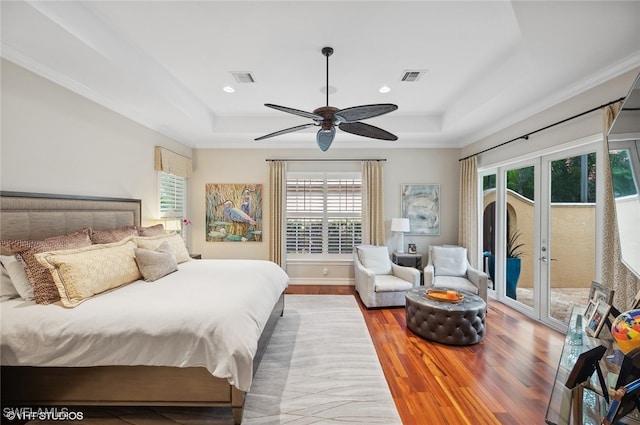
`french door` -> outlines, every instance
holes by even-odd
[[[523,313],[559,330],[564,330],[572,307],[576,305],[586,305],[590,285],[596,276],[596,153],[596,146],[591,144],[577,148],[526,160],[482,172],[483,192],[483,208],[482,241],[484,256],[484,268],[490,277],[490,291],[497,299]]]

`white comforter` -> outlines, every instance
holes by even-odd
[[[274,263],[257,260],[194,260],[179,265],[179,270],[154,282],[138,281],[110,292],[98,295],[74,308],[70,309],[55,305],[40,305],[22,300],[12,300],[1,303],[1,329],[0,352],[2,365],[17,366],[74,366],[139,365],[189,367],[204,366],[216,377],[225,378],[238,389],[248,392],[252,379],[252,368],[258,340],[275,303],[288,284],[288,275]]]

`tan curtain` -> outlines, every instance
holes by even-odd
[[[477,157],[473,157],[460,161],[459,203],[459,215],[458,244],[467,248],[470,263],[474,268],[477,267],[478,231],[478,209],[477,166]]]
[[[155,148],[155,159],[154,170],[161,171],[186,178],[190,178],[192,173],[192,159],[168,150],[169,149],[157,146]]]
[[[620,311],[628,310],[635,295],[640,288],[640,282],[628,268],[622,263],[613,192],[613,187],[610,170],[608,140],[607,135],[611,125],[621,107],[621,103],[619,102],[603,109],[603,154],[604,159],[603,172],[605,180],[605,191],[603,209],[603,235],[602,258],[602,284],[614,289],[613,305]]]
[[[363,188],[363,217],[362,238],[363,244],[381,245],[385,245],[384,212],[383,181],[383,161],[362,161],[361,168]]]
[[[283,251],[284,227],[286,192],[286,161],[270,161],[270,190],[269,194],[270,204],[270,218],[269,259],[284,268],[284,264],[285,260]]]

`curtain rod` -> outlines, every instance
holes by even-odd
[[[264,161],[271,162],[275,161],[296,162],[324,162],[337,161],[341,162],[345,161],[349,161],[353,162],[358,161],[375,161],[386,162],[386,159],[354,159],[338,158],[336,159],[267,159]]]
[[[580,117],[587,114],[611,105],[624,100],[625,96],[618,99],[611,101],[607,103],[583,112],[562,120],[541,128],[513,139],[507,141],[489,148],[483,150],[474,154],[469,155],[463,158],[459,159],[459,161],[463,161],[470,158],[492,150],[503,146],[521,139],[528,140],[530,136],[537,133],[572,120]]]

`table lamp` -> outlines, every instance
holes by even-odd
[[[391,224],[391,231],[396,233],[397,243],[397,247],[396,252],[400,253],[404,253],[404,232],[410,232],[410,222],[408,218],[393,218]]]

